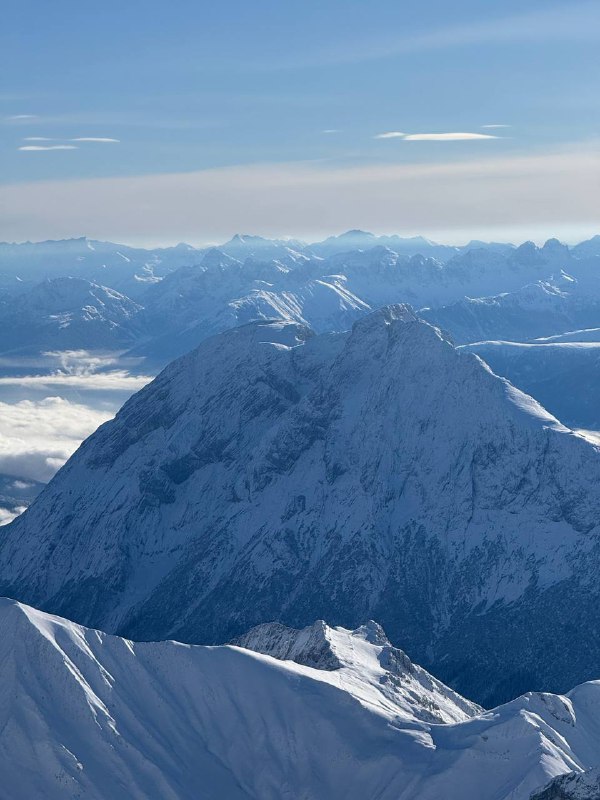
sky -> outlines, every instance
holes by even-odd
[[[141,1],[85,3],[70,0],[3,0],[0,33],[0,240],[20,241],[85,235],[137,244],[208,243],[242,232],[313,239],[353,227],[460,241],[472,238],[584,238],[600,231],[600,58],[600,2],[522,0],[401,3],[396,0],[308,0]]]

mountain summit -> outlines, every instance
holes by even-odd
[[[596,675],[600,642],[594,635],[599,583],[600,453],[470,353],[457,351],[434,327],[418,319],[410,308],[399,304],[364,317],[348,333],[315,335],[303,325],[281,322],[255,323],[220,334],[170,365],[81,447],[27,511],[4,530],[0,550],[1,592],[86,624],[142,639],[179,638],[189,642],[222,643],[257,624],[273,620],[299,627],[320,618],[353,628],[372,617],[381,621],[393,642],[402,642],[410,656],[427,667],[435,663],[442,680],[485,705],[533,687],[561,690]]]

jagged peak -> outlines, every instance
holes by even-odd
[[[247,633],[233,640],[232,644],[283,660],[287,660],[307,666],[330,671],[343,667],[342,663],[333,651],[330,636],[331,628],[322,620],[318,620],[311,625],[301,629],[295,629],[276,622],[262,624],[253,628]]]
[[[393,304],[381,308],[376,311],[361,318],[354,323],[352,329],[353,336],[362,336],[369,333],[386,328],[393,325],[421,323],[429,327],[428,323],[422,322],[409,304]]]

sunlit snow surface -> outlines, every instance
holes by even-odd
[[[372,623],[353,632],[319,623],[300,633],[286,628],[285,636],[296,660],[310,660],[316,648],[337,658],[339,667],[317,668],[236,647],[189,646],[173,642],[135,643],[85,628],[9,600],[1,600],[0,605],[0,763],[3,796],[16,800],[80,798],[111,800],[271,799],[440,800],[523,800],[557,774],[591,766],[597,760],[600,743],[600,683],[587,683],[562,696],[534,693],[484,713],[397,654],[396,664],[389,665],[390,648],[380,628]],[[263,626],[250,636],[254,646],[268,651],[281,636],[281,626]],[[422,710],[429,706],[460,722],[446,724],[423,721]]]

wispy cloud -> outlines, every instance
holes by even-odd
[[[105,137],[79,137],[71,138],[55,137],[33,136],[23,137],[23,141],[34,142],[67,142],[90,143],[118,143],[121,141],[117,138]]]
[[[448,132],[444,133],[422,133],[410,134],[403,137],[405,141],[459,141],[478,140],[494,139],[501,138],[491,134],[486,134],[466,132]]]
[[[501,137],[490,134],[464,132],[425,133],[408,134],[397,131],[391,131],[378,134],[373,138],[378,139],[392,139],[399,138],[405,141],[458,141],[490,139],[496,139]],[[500,126],[484,126],[487,127],[502,127]]]
[[[66,145],[60,144],[58,145],[33,145],[21,146],[17,149],[20,151],[44,151],[67,150],[72,150],[79,149],[74,145]]]
[[[390,132],[385,132],[378,134],[373,137],[376,139],[384,139],[403,138],[407,135],[403,132],[395,131],[388,131]]]
[[[106,137],[78,137],[67,140],[70,141],[77,142],[100,143],[118,143],[121,141],[119,139]]]
[[[511,125],[507,124],[487,124],[479,126],[483,129],[504,129],[512,127]]]
[[[16,115],[9,115],[6,119],[11,122],[21,122],[30,121],[38,118],[38,115],[30,114],[18,114]]]
[[[34,375],[13,377],[9,376],[0,377],[0,386],[15,386],[46,389],[55,392],[65,389],[76,389],[80,391],[128,391],[132,393],[144,387],[152,378],[148,376],[131,375],[127,370],[113,370],[108,372],[90,373],[76,373],[68,374],[61,372],[56,372],[50,375]]]
[[[324,134],[335,134],[341,132],[340,129],[326,129],[321,132]]]

